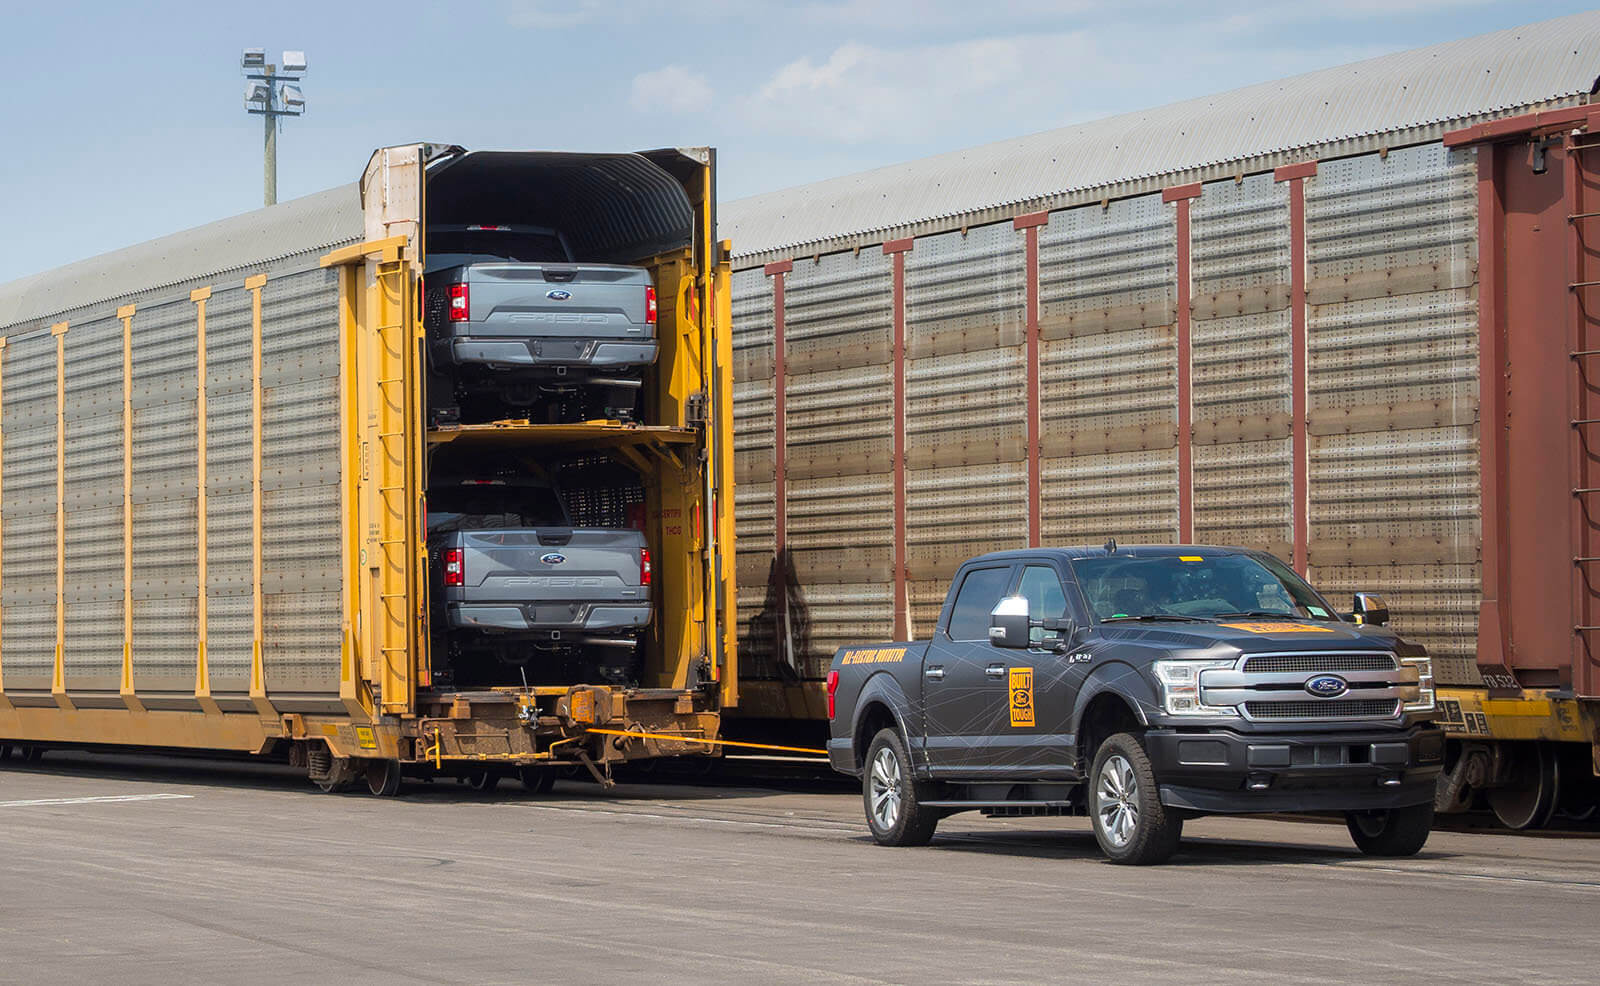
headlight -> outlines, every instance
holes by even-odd
[[[1238,710],[1234,707],[1205,706],[1201,703],[1199,682],[1201,671],[1210,668],[1232,668],[1235,663],[1232,659],[1212,660],[1171,660],[1154,662],[1153,669],[1161,688],[1163,704],[1166,714],[1175,716],[1238,717]]]
[[[1404,703],[1403,712],[1408,714],[1415,713],[1433,713],[1436,707],[1434,681],[1431,669],[1431,659],[1426,657],[1407,657],[1401,659],[1402,664],[1415,667],[1419,675],[1418,687],[1419,693],[1417,701]]]

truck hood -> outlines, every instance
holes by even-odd
[[[1294,619],[1239,618],[1220,623],[1124,624],[1101,624],[1099,630],[1106,640],[1166,649],[1206,649],[1222,645],[1234,647],[1245,653],[1293,651],[1348,650],[1396,651],[1407,648],[1401,639],[1388,628]]]

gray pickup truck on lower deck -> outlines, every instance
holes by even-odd
[[[1182,546],[1034,549],[984,555],[962,564],[930,640],[846,646],[836,654],[829,674],[830,756],[835,769],[862,777],[869,828],[881,844],[926,843],[941,817],[965,809],[1005,815],[1090,814],[1101,849],[1115,862],[1156,863],[1177,851],[1183,819],[1213,812],[1342,812],[1358,847],[1371,854],[1402,855],[1419,851],[1431,826],[1435,781],[1443,764],[1443,733],[1430,722],[1434,704],[1430,663],[1422,651],[1387,629],[1380,599],[1361,594],[1362,623],[1341,614],[1275,557],[1246,549]]]
[[[434,483],[428,494],[428,539],[433,587],[435,632],[442,636],[444,672],[457,687],[533,683],[597,679],[622,684],[636,679],[635,652],[652,615],[650,561],[644,534],[632,529],[574,528],[556,489],[536,481],[472,480]]]

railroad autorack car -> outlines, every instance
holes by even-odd
[[[1343,607],[1357,589],[1385,594],[1397,629],[1431,654],[1449,738],[1440,809],[1486,805],[1514,827],[1600,810],[1600,403],[1599,150],[1600,14],[1589,12],[736,201],[723,208],[724,230],[739,246],[734,275],[739,560],[744,666],[740,728],[808,725],[822,736],[824,672],[837,648],[861,640],[910,640],[934,627],[947,582],[964,558],[991,550],[1101,542],[1238,544],[1274,553]]]
[[[647,756],[714,752],[721,707],[736,700],[731,571],[732,519],[726,245],[714,240],[713,151],[687,148],[624,154],[477,152],[438,143],[381,148],[353,184],[0,286],[0,755],[74,745],[196,748],[286,755],[327,790],[365,781],[375,793],[393,793],[404,770],[470,774],[484,786],[513,771],[540,789],[562,764],[607,778],[611,763]],[[471,421],[427,415],[424,271],[430,227],[452,230],[494,226],[559,230],[568,262],[619,265],[648,283],[655,350],[623,418],[571,420],[489,414]],[[509,565],[497,539],[532,538],[544,545],[515,579],[501,579],[479,636],[490,638],[514,614],[545,637],[503,641],[466,671],[435,625],[427,532],[430,489],[443,482],[439,506],[471,531],[468,578]],[[588,655],[583,638],[548,647],[575,618],[559,608],[592,596],[578,543],[565,570],[559,542],[609,537],[634,605],[619,657]],[[506,494],[476,515],[459,504],[466,481]],[[563,508],[553,516],[532,501],[559,488]]]

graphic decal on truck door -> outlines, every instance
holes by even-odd
[[[1034,699],[1034,673],[1032,667],[1014,667],[1009,669],[1008,679],[1010,698],[1010,725],[1014,727],[1035,726]]]

